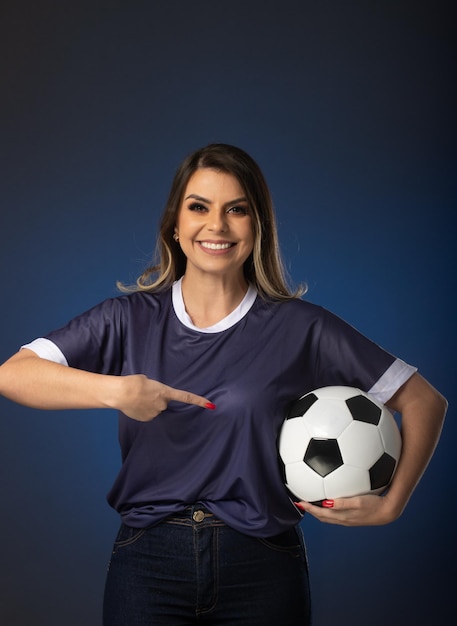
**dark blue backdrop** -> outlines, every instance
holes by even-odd
[[[257,159],[269,179],[277,208],[282,247],[294,281],[308,281],[310,299],[333,310],[388,349],[417,366],[452,402],[439,450],[402,519],[387,527],[362,529],[326,527],[309,518],[303,523],[310,554],[316,626],[359,626],[448,624],[454,614],[455,545],[452,515],[456,490],[454,444],[455,280],[451,269],[455,263],[455,37],[450,2],[396,1],[373,2],[237,0],[226,3],[203,1],[64,2],[11,0],[3,3],[0,39],[2,48],[0,261],[2,326],[0,356],[3,361],[23,343],[61,324],[103,298],[115,294],[115,280],[131,281],[142,269],[153,250],[156,226],[176,164],[190,151],[213,140],[239,144]],[[116,414],[102,411],[41,412],[16,406],[0,399],[0,492],[1,496],[0,623],[6,626],[99,626],[104,574],[118,520],[103,499],[119,466]]]

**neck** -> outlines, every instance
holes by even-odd
[[[186,272],[182,281],[182,294],[186,310],[194,325],[201,328],[212,326],[226,317],[241,303],[248,289],[248,284],[243,275],[232,281],[227,277],[218,277],[210,276],[205,279],[194,280]]]

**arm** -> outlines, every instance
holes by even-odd
[[[135,420],[146,421],[154,418],[165,409],[171,400],[193,404],[206,408],[215,408],[207,399],[185,391],[177,390],[147,378],[143,375],[114,376],[92,373],[58,364],[41,358],[30,350],[24,349],[13,356],[0,367],[0,394],[18,403],[34,408],[51,410],[58,409],[116,408]]]
[[[438,442],[447,408],[447,401],[427,381],[418,374],[414,374],[397,392],[388,403],[388,407],[400,413],[402,418],[402,451],[396,472],[388,492],[383,496],[370,495],[336,499],[330,508],[317,507],[304,502],[299,503],[302,510],[307,511],[322,521],[350,526],[387,524],[400,516],[426,468],[432,456]]]

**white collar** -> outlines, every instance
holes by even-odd
[[[200,328],[194,325],[191,319],[186,311],[182,295],[182,277],[179,280],[173,283],[172,290],[172,302],[175,313],[182,324],[193,330],[204,333],[215,333],[224,331],[233,326],[244,317],[253,305],[257,295],[256,289],[250,284],[243,299],[237,307],[228,315],[214,325],[204,328]]]

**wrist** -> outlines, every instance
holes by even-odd
[[[382,496],[384,503],[385,511],[385,515],[387,519],[387,523],[397,520],[402,514],[406,506],[407,500],[406,501],[402,498],[399,498],[396,494],[389,490],[386,494]]]
[[[123,400],[126,396],[126,383],[127,377],[121,376],[106,375],[101,386],[102,395],[101,400],[102,406],[105,408],[120,410],[123,405]]]

